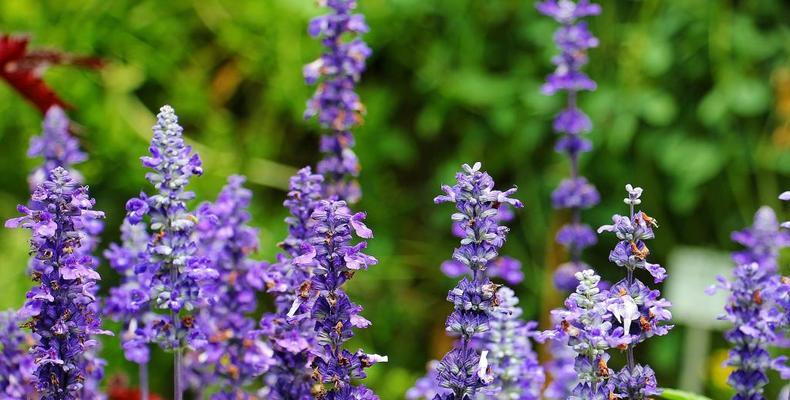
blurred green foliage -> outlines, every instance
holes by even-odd
[[[441,182],[450,182],[461,163],[480,160],[501,186],[517,185],[527,207],[519,213],[505,251],[523,261],[527,280],[518,289],[527,317],[536,319],[559,299],[548,283],[551,268],[562,258],[551,244],[556,227],[567,217],[552,210],[548,201],[551,191],[569,171],[565,161],[554,152],[550,121],[563,99],[539,94],[542,79],[551,69],[553,22],[537,14],[530,0],[361,0],[372,31],[365,38],[375,52],[359,90],[369,112],[357,134],[364,198],[356,208],[367,211],[376,236],[369,249],[382,262],[353,280],[349,291],[375,325],[360,333],[355,343],[370,351],[389,354],[391,362],[372,368],[368,382],[385,399],[401,398],[429,359],[441,356],[450,344],[442,329],[449,307],[443,298],[453,282],[440,274],[438,264],[450,256],[455,243],[449,232],[449,208],[432,205]],[[213,199],[229,173],[247,173],[255,193],[254,222],[261,230],[261,258],[274,259],[277,241],[285,236],[283,188],[294,169],[317,161],[317,125],[300,117],[311,90],[302,83],[301,66],[318,56],[321,47],[305,34],[308,19],[322,12],[309,0],[121,0],[39,1],[7,0],[0,2],[0,25],[3,31],[32,33],[33,45],[101,56],[109,63],[100,73],[60,67],[47,72],[44,78],[76,108],[70,114],[80,126],[80,139],[92,158],[81,167],[99,205],[108,214],[105,244],[115,239],[125,200],[147,187],[138,158],[146,149],[155,110],[165,102],[173,105],[205,161],[206,175],[193,183],[200,199]],[[606,223],[613,212],[622,212],[622,186],[629,181],[646,188],[645,206],[662,224],[652,251],[660,263],[677,244],[733,249],[728,233],[747,224],[760,204],[780,207],[775,196],[790,185],[790,4],[778,1],[605,1],[603,15],[589,21],[602,44],[591,52],[588,73],[600,83],[597,92],[581,95],[581,106],[592,114],[594,152],[584,156],[582,170],[601,190],[603,202],[584,216],[594,226]],[[24,158],[28,139],[40,130],[41,116],[5,85],[0,85],[0,214],[5,220],[27,196],[26,174],[38,161]],[[0,308],[19,307],[30,284],[24,276],[27,234],[6,229],[0,233],[0,250],[5,258],[0,286]],[[683,331],[679,329],[642,347],[640,356],[654,364],[663,387],[676,385]],[[586,255],[588,262],[613,279],[620,273],[606,261],[612,240],[604,239]],[[122,357],[115,338],[104,345],[109,375],[135,372]],[[168,358],[158,354],[153,383],[160,394],[169,391]],[[725,372],[714,367],[707,394],[715,398],[726,397]],[[106,265],[101,265],[105,290],[117,280]],[[778,377],[773,376],[772,399],[779,391]],[[717,366],[722,352],[716,349],[710,365]]]

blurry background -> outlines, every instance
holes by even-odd
[[[550,286],[550,270],[565,257],[553,245],[554,232],[567,216],[550,209],[549,193],[568,172],[568,164],[551,149],[556,138],[550,129],[552,115],[560,109],[563,97],[545,97],[538,91],[555,51],[551,38],[557,24],[535,12],[533,2],[517,0],[361,0],[360,11],[366,15],[372,31],[364,37],[374,51],[359,90],[368,110],[365,124],[356,131],[364,197],[356,208],[366,211],[375,235],[369,250],[381,263],[354,278],[348,289],[375,325],[359,333],[353,345],[390,356],[390,362],[372,368],[367,382],[385,399],[397,399],[424,370],[426,361],[442,356],[450,344],[442,329],[450,307],[444,297],[454,283],[438,270],[457,242],[450,234],[450,206],[434,206],[432,199],[463,162],[481,161],[502,188],[516,184],[527,207],[519,212],[504,252],[521,260],[527,279],[517,289],[528,318],[535,319],[562,299]],[[301,67],[318,56],[321,46],[306,35],[307,20],[322,13],[311,0],[42,1],[8,0],[0,1],[0,31],[32,33],[34,46],[100,56],[108,62],[100,73],[65,67],[49,70],[44,79],[76,108],[70,112],[91,160],[79,166],[100,208],[108,213],[104,245],[116,239],[126,199],[149,187],[138,159],[146,150],[155,111],[164,103],[172,104],[204,159],[206,175],[192,182],[200,200],[212,200],[229,173],[247,173],[254,193],[254,224],[261,229],[261,259],[272,259],[285,232],[283,201],[287,178],[296,168],[317,161],[318,124],[301,119],[304,105],[312,90],[302,83]],[[665,264],[675,249],[685,246],[731,251],[730,231],[747,226],[759,205],[768,204],[784,216],[776,196],[790,186],[790,5],[777,1],[644,1],[602,1],[604,14],[589,20],[602,45],[591,51],[588,72],[600,84],[597,92],[581,94],[581,105],[594,120],[594,151],[583,158],[582,170],[602,193],[602,202],[583,217],[593,226],[609,223],[611,214],[623,211],[623,184],[630,182],[645,187],[643,208],[662,223],[652,247],[652,260]],[[39,161],[25,158],[29,137],[40,133],[41,115],[7,86],[0,83],[0,217],[16,216],[14,206],[28,198],[27,174]],[[27,232],[0,229],[0,252],[3,256],[0,309],[20,306],[31,283],[25,278]],[[681,324],[667,337],[652,339],[640,347],[638,358],[650,362],[664,387],[680,385],[684,346],[692,320]],[[720,332],[702,333],[712,345],[701,361],[704,391],[713,398],[726,398],[726,371],[719,366],[726,356]],[[586,254],[586,260],[611,280],[623,274],[606,259],[615,239],[606,236]],[[115,338],[104,345],[108,376],[126,373],[134,379],[134,367],[124,361]],[[154,376],[155,391],[169,392],[169,358],[159,353]],[[693,265],[673,269],[669,284],[694,274]],[[105,264],[101,266],[104,290],[118,280]],[[685,290],[685,303],[712,301],[699,292]],[[776,398],[781,384],[774,374],[768,398]]]

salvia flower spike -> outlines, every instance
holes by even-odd
[[[436,368],[438,385],[448,391],[437,395],[436,399],[449,400],[459,400],[475,397],[482,389],[491,384],[494,378],[487,359],[489,350],[477,350],[472,343],[472,339],[489,330],[492,311],[496,307],[499,285],[492,283],[485,274],[486,266],[498,256],[498,252],[505,241],[508,228],[499,225],[497,217],[499,204],[508,204],[517,208],[523,207],[521,201],[509,197],[516,192],[515,188],[504,191],[495,190],[493,179],[486,173],[481,171],[480,162],[473,166],[463,165],[463,171],[456,175],[457,183],[453,186],[442,185],[443,194],[434,199],[437,204],[450,202],[455,204],[457,212],[452,215],[453,221],[460,222],[465,234],[460,245],[453,253],[453,258],[473,271],[471,280],[464,277],[455,288],[450,291],[447,298],[454,306],[454,310],[447,320],[447,331],[459,336],[459,341],[453,349],[445,355]]]
[[[196,256],[195,229],[197,218],[187,209],[187,202],[194,198],[194,194],[185,189],[191,177],[202,174],[201,160],[184,141],[182,128],[172,107],[166,105],[161,108],[154,126],[149,156],[141,157],[143,165],[152,170],[145,176],[158,192],[150,196],[142,192],[140,197],[131,199],[126,203],[127,217],[132,224],[140,223],[146,215],[150,217],[149,228],[151,235],[148,245],[145,272],[151,274],[150,294],[152,307],[165,312],[157,314],[152,323],[152,339],[163,348],[174,351],[176,371],[174,375],[175,400],[179,400],[183,397],[182,372],[182,352],[184,347],[201,336],[194,323],[194,311],[206,297],[201,296],[201,284],[217,277],[217,271],[208,267],[206,258]]]
[[[52,106],[47,110],[42,126],[42,134],[31,139],[28,153],[29,157],[42,157],[44,162],[29,175],[28,180],[31,190],[50,178],[53,170],[59,167],[66,169],[69,173],[75,184],[81,184],[84,178],[73,166],[87,160],[87,154],[81,151],[79,140],[70,133],[71,122],[63,109],[57,106]],[[85,376],[81,393],[82,397],[100,399],[104,397],[99,387],[104,374],[104,365],[106,361],[98,357],[100,342],[84,354],[84,369],[91,372]],[[77,250],[86,256],[91,257],[98,246],[100,236],[104,228],[104,224],[102,220],[94,218],[86,218],[83,222],[81,245]],[[100,301],[92,303],[94,313],[98,313]],[[98,296],[99,284],[92,286],[94,297]]]
[[[97,345],[95,335],[110,333],[100,328],[101,321],[95,306],[94,286],[100,278],[96,270],[95,260],[81,251],[85,220],[103,218],[103,212],[93,210],[94,200],[90,198],[86,187],[76,185],[67,170],[58,167],[51,171],[49,179],[40,184],[33,192],[29,206],[20,205],[18,209],[24,216],[6,221],[5,227],[30,229],[32,233],[31,247],[36,261],[32,263],[32,276],[38,285],[31,289],[21,313],[30,320],[25,324],[33,330],[35,341],[31,351],[36,361],[35,386],[42,399],[67,400],[83,398],[84,379],[92,372],[87,370],[85,352]]]
[[[29,394],[34,393],[33,382],[35,367],[33,355],[29,353],[28,348],[33,340],[32,336],[24,332],[19,326],[25,322],[15,310],[0,312],[0,398],[15,400],[22,400],[27,399]]]
[[[210,299],[208,307],[202,308],[196,318],[196,323],[205,339],[196,344],[189,360],[195,361],[191,367],[200,370],[199,381],[195,382],[197,389],[214,384],[219,385],[220,390],[211,397],[215,400],[251,398],[252,393],[248,387],[255,377],[262,375],[272,364],[272,350],[249,314],[256,312],[258,291],[254,284],[261,262],[252,260],[249,256],[258,249],[258,231],[248,225],[251,216],[247,210],[253,194],[243,186],[245,178],[232,175],[213,203],[204,203],[199,207],[197,233],[201,244],[198,253],[209,260],[209,266],[219,274],[217,279],[204,287],[204,295]]]
[[[284,220],[288,226],[288,235],[280,245],[283,250],[275,263],[266,266],[257,285],[274,295],[276,313],[266,313],[261,321],[261,328],[270,339],[273,349],[275,362],[267,373],[265,379],[267,383],[264,395],[274,400],[303,399],[312,399],[311,389],[313,385],[311,365],[313,358],[310,350],[316,348],[314,329],[314,321],[310,318],[289,318],[287,314],[308,316],[312,305],[310,301],[304,301],[312,297],[312,272],[315,262],[304,262],[301,256],[305,252],[309,254],[310,245],[309,241],[312,236],[311,217],[322,197],[323,176],[312,172],[309,166],[298,171],[290,180],[289,192],[283,205],[289,210],[289,216]],[[293,304],[297,304],[297,308],[292,310]]]
[[[725,333],[725,339],[733,345],[726,364],[734,369],[727,381],[735,390],[734,400],[764,400],[763,391],[768,382],[768,369],[776,369],[783,379],[790,379],[790,368],[786,364],[785,357],[772,357],[769,352],[770,346],[779,343],[788,326],[790,310],[790,279],[780,276],[777,271],[778,250],[790,244],[790,232],[781,228],[775,213],[770,207],[762,207],[756,213],[751,227],[732,233],[733,240],[745,246],[744,250],[734,252],[732,256],[737,265],[733,272],[732,281],[719,276],[719,283],[711,288],[709,293],[721,288],[729,293],[724,314],[721,318],[732,323],[732,328]]]
[[[359,186],[355,179],[359,175],[360,167],[357,156],[353,151],[354,139],[351,129],[362,122],[364,107],[355,91],[355,87],[365,67],[366,61],[372,51],[359,36],[369,31],[363,15],[353,13],[357,5],[357,0],[320,0],[318,4],[330,8],[330,13],[313,19],[309,25],[308,32],[312,37],[320,39],[325,48],[321,57],[305,66],[303,72],[306,83],[310,85],[317,85],[315,93],[307,103],[305,118],[311,118],[316,116],[322,127],[330,131],[322,137],[320,148],[325,157],[317,164],[317,171],[325,176],[327,181],[324,187],[326,198],[333,197],[353,203],[362,195]]]
[[[592,207],[599,202],[599,193],[593,185],[580,175],[579,166],[579,155],[592,149],[591,142],[582,135],[592,130],[592,121],[577,105],[578,92],[595,90],[596,83],[583,72],[582,67],[588,62],[587,51],[598,45],[598,41],[589,30],[586,23],[579,19],[600,14],[601,10],[599,5],[591,3],[587,0],[547,0],[535,4],[539,12],[554,19],[561,24],[554,36],[554,42],[561,53],[552,60],[556,67],[555,71],[548,76],[542,90],[544,94],[553,95],[559,92],[566,92],[566,106],[554,119],[553,128],[556,133],[562,135],[556,145],[556,150],[568,157],[571,168],[571,177],[561,182],[552,195],[552,204],[557,209],[569,209],[571,213],[571,222],[562,227],[557,234],[556,241],[567,249],[571,260],[558,268],[555,284],[562,290],[573,291],[576,283],[572,277],[577,272],[589,268],[581,259],[582,251],[587,247],[594,245],[597,239],[592,229],[581,221],[581,210]]]
[[[613,225],[605,225],[599,228],[597,232],[612,232],[620,240],[610,253],[609,260],[618,266],[626,269],[626,278],[614,284],[609,290],[606,309],[611,313],[610,321],[613,327],[608,339],[613,348],[626,349],[627,365],[612,376],[610,380],[615,395],[627,398],[641,400],[660,394],[657,386],[654,372],[649,366],[637,364],[634,358],[634,346],[653,336],[666,334],[673,326],[666,324],[671,320],[670,303],[661,297],[659,290],[651,289],[634,276],[637,270],[646,270],[657,284],[666,278],[666,272],[664,268],[647,260],[650,253],[646,241],[654,238],[654,229],[658,227],[657,221],[642,211],[636,211],[636,206],[641,204],[642,189],[629,184],[625,186],[628,196],[624,201],[629,207],[629,216],[613,215]]]

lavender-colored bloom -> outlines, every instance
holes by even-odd
[[[723,319],[730,321],[734,327],[725,334],[725,338],[734,346],[730,351],[727,364],[735,369],[730,376],[728,382],[736,391],[735,400],[765,399],[762,394],[764,387],[768,382],[767,369],[772,368],[780,372],[783,379],[790,379],[790,369],[785,363],[785,357],[772,358],[768,350],[769,345],[777,341],[782,320],[790,311],[787,307],[787,298],[783,302],[773,295],[783,292],[786,297],[789,283],[756,264],[756,263],[738,265],[734,271],[734,277],[731,282],[719,277],[719,288],[730,292]]]
[[[553,130],[560,135],[554,149],[568,158],[571,168],[570,178],[563,180],[552,194],[552,203],[555,208],[571,210],[571,222],[562,227],[557,234],[556,241],[568,251],[570,260],[556,268],[554,279],[555,288],[568,292],[573,291],[576,285],[575,274],[590,267],[582,261],[582,253],[585,248],[594,245],[597,240],[590,227],[582,223],[582,211],[595,205],[601,200],[597,189],[579,173],[579,155],[592,150],[592,142],[582,136],[592,130],[592,122],[588,115],[577,106],[577,99],[579,91],[596,89],[596,83],[581,70],[588,60],[587,50],[598,46],[598,41],[589,30],[585,22],[579,22],[581,18],[600,14],[601,7],[586,0],[544,0],[535,5],[539,12],[556,20],[561,25],[554,34],[553,40],[560,52],[552,61],[556,68],[546,79],[541,91],[548,96],[561,91],[566,92],[566,105],[553,119]],[[564,338],[551,343],[554,360],[547,365],[547,372],[554,378],[545,395],[550,398],[568,398],[573,395],[569,389],[577,386],[577,381],[570,372],[569,366],[573,363],[570,352],[562,349]]]
[[[21,330],[20,326],[24,321],[20,318],[15,310],[0,312],[0,397],[11,400],[24,400],[34,392],[33,383],[35,368],[33,356],[28,351],[33,338]]]
[[[780,200],[785,201],[790,201],[790,191],[784,191],[779,197]],[[781,224],[781,227],[786,229],[790,229],[790,221],[786,221]]]
[[[490,328],[485,334],[484,341],[484,347],[488,352],[488,360],[495,378],[491,385],[496,389],[496,398],[504,400],[536,400],[541,398],[541,392],[545,379],[544,372],[538,361],[529,338],[535,336],[534,329],[537,323],[531,322],[526,322],[520,319],[522,311],[518,304],[518,299],[512,290],[506,287],[500,289],[497,293],[499,306],[495,308],[489,322]]]
[[[153,130],[153,138],[149,149],[151,155],[141,158],[143,165],[151,169],[146,178],[158,192],[150,197],[143,192],[139,198],[131,199],[127,204],[127,217],[131,222],[140,221],[145,214],[150,217],[149,229],[152,233],[147,246],[147,259],[136,273],[146,273],[151,275],[149,298],[158,308],[173,312],[172,316],[161,315],[159,321],[155,322],[157,333],[156,341],[165,349],[181,348],[185,339],[192,339],[193,316],[189,313],[197,307],[201,299],[199,282],[217,277],[216,270],[208,268],[206,259],[195,255],[196,245],[193,234],[198,219],[188,211],[186,202],[194,198],[194,193],[184,190],[192,176],[202,174],[201,161],[184,142],[182,130],[172,107],[162,106]]]
[[[80,150],[79,141],[69,133],[70,120],[61,107],[53,106],[47,110],[42,127],[42,134],[31,139],[27,157],[41,157],[45,160],[42,165],[32,172],[29,178],[29,184],[32,189],[47,180],[51,171],[58,167],[62,167],[68,170],[75,182],[81,183],[83,177],[71,167],[87,160],[87,155]]]
[[[452,258],[472,270],[471,281],[464,277],[455,288],[450,291],[447,298],[454,306],[454,310],[447,320],[447,331],[459,337],[459,342],[440,362],[436,369],[438,385],[450,391],[435,397],[443,400],[473,398],[495,378],[488,367],[487,350],[479,351],[471,345],[473,337],[483,338],[480,334],[489,330],[491,315],[497,303],[496,293],[500,286],[490,282],[484,271],[491,261],[497,258],[499,250],[505,241],[508,228],[500,225],[497,217],[499,204],[505,203],[517,208],[524,206],[521,202],[510,197],[515,192],[515,188],[503,192],[494,189],[494,181],[487,173],[480,171],[480,162],[472,166],[463,164],[463,171],[456,174],[457,183],[453,186],[442,185],[445,194],[435,197],[435,203],[453,202],[457,211],[452,216],[453,221],[460,224],[465,235]]]
[[[313,322],[311,318],[289,319],[287,315],[297,298],[304,300],[310,297],[311,292],[314,262],[305,260],[304,253],[309,254],[310,245],[308,241],[312,234],[311,217],[322,196],[323,175],[313,174],[309,167],[305,167],[290,179],[289,191],[284,204],[291,214],[285,219],[289,233],[287,238],[279,246],[285,251],[278,256],[277,262],[265,265],[260,276],[261,280],[255,284],[274,295],[276,313],[265,314],[260,323],[262,331],[270,338],[276,361],[264,377],[266,387],[261,395],[274,400],[298,399],[303,400],[312,399],[311,388],[313,383],[310,368],[313,358],[309,350],[316,347]],[[294,310],[294,314],[307,315],[311,307],[310,301],[300,303],[298,309]]]
[[[647,261],[649,251],[645,241],[654,238],[653,229],[658,227],[657,222],[642,211],[636,212],[634,207],[641,204],[642,189],[628,184],[625,188],[628,194],[623,202],[629,206],[630,212],[628,217],[617,215],[613,216],[613,224],[600,227],[597,232],[613,232],[620,241],[610,253],[609,259],[618,266],[626,268],[626,278],[610,287],[605,307],[611,316],[610,320],[612,328],[607,339],[611,347],[623,349],[627,352],[627,364],[611,378],[614,395],[620,398],[647,399],[661,392],[657,389],[654,373],[649,367],[636,364],[634,357],[634,346],[655,335],[665,335],[673,326],[666,323],[671,320],[670,303],[661,297],[659,291],[650,289],[633,275],[637,269],[645,269],[650,273],[657,284],[666,278],[666,271],[661,267]]]
[[[302,254],[294,259],[295,264],[313,264],[313,275],[310,281],[304,284],[288,314],[292,321],[311,320],[317,342],[315,348],[310,349],[314,356],[312,363],[314,384],[313,395],[320,398],[333,399],[379,399],[373,392],[363,386],[353,386],[352,381],[366,377],[364,370],[378,362],[386,361],[386,357],[364,353],[361,349],[353,353],[343,348],[344,343],[353,337],[353,328],[367,328],[371,323],[360,315],[362,307],[353,303],[342,289],[342,285],[356,273],[377,263],[376,259],[363,252],[367,244],[364,239],[372,238],[372,231],[363,223],[365,213],[352,213],[344,201],[321,200],[316,206],[311,216],[309,237],[306,241]],[[353,245],[354,236],[364,240]]]
[[[5,227],[28,229],[32,231],[31,245],[35,260],[32,264],[32,275],[38,285],[29,291],[21,316],[31,319],[25,324],[33,330],[35,342],[31,351],[36,360],[35,387],[43,399],[75,399],[82,398],[85,377],[93,372],[85,369],[91,361],[84,353],[97,345],[93,335],[110,333],[100,328],[101,320],[95,310],[94,286],[100,277],[96,271],[95,260],[81,250],[86,220],[103,218],[103,212],[91,210],[95,201],[89,197],[87,187],[78,187],[65,169],[58,167],[50,172],[50,179],[39,185],[33,192],[29,208],[21,205],[17,208],[24,216],[6,221]]]
[[[552,310],[552,319],[558,322],[552,330],[543,332],[541,338],[554,340],[565,340],[576,354],[574,365],[577,383],[568,399],[597,399],[599,395],[608,400],[610,390],[606,382],[612,373],[607,364],[609,357],[607,350],[611,347],[610,332],[612,328],[611,316],[606,307],[607,292],[599,288],[600,277],[591,269],[576,273],[578,284],[575,292],[570,295],[565,303],[565,309]],[[554,389],[558,392],[565,388],[561,386]],[[558,393],[552,393],[551,398],[557,398]]]
[[[260,331],[256,327],[256,321],[249,316],[257,307],[257,290],[252,283],[256,280],[250,276],[259,272],[258,262],[250,259],[249,255],[258,249],[258,231],[248,226],[250,216],[247,210],[251,199],[251,192],[242,186],[245,179],[240,176],[231,176],[215,202],[202,204],[198,210],[198,239],[200,243],[199,255],[209,260],[209,266],[218,273],[218,279],[204,286],[204,294],[210,298],[209,306],[200,310],[195,322],[206,339],[196,344],[192,359],[198,363],[190,368],[206,371],[199,383],[199,388],[218,383],[220,390],[211,397],[216,400],[249,398],[251,394],[246,388],[256,376],[263,374],[273,363],[273,352]]]
[[[317,17],[310,22],[308,32],[312,37],[320,38],[325,50],[321,57],[305,66],[303,72],[306,83],[310,85],[317,84],[317,89],[312,97],[307,103],[305,118],[317,117],[321,126],[330,131],[322,138],[320,147],[324,157],[317,166],[318,172],[326,176],[327,184],[324,188],[326,197],[333,197],[355,203],[361,193],[358,185],[354,178],[359,175],[360,166],[356,155],[352,150],[355,141],[350,129],[361,123],[364,107],[354,89],[365,67],[365,62],[372,52],[359,36],[367,32],[368,28],[362,15],[352,13],[357,6],[357,0],[323,0],[318,3],[331,9],[330,14]],[[347,41],[348,36],[354,37]]]
[[[776,214],[770,207],[764,206],[759,209],[755,215],[752,226],[746,229],[732,233],[732,240],[744,246],[744,250],[733,252],[732,257],[736,264],[742,264],[757,263],[761,268],[765,268],[770,273],[777,273],[777,263],[779,248],[790,246],[790,232],[781,229]]]
[[[147,247],[146,259],[135,272],[148,274],[150,278],[148,297],[152,307],[166,313],[150,313],[144,328],[145,339],[155,342],[165,350],[175,350],[175,363],[174,384],[176,400],[181,400],[183,391],[181,353],[186,345],[192,345],[205,339],[196,327],[193,312],[208,299],[202,292],[206,283],[218,277],[217,271],[208,267],[208,260],[195,254],[197,248],[195,230],[198,219],[189,212],[186,203],[194,198],[194,193],[185,189],[191,177],[202,174],[201,160],[184,141],[182,128],[172,107],[166,105],[161,108],[153,129],[153,137],[149,148],[150,156],[140,157],[144,166],[152,170],[146,174],[146,178],[158,192],[149,196],[143,193],[137,198],[127,202],[127,219],[133,223],[141,223],[146,215],[149,217],[148,228],[151,234]]]
[[[734,368],[727,382],[736,390],[735,400],[763,399],[763,390],[768,381],[767,369],[776,369],[784,379],[790,379],[790,368],[786,364],[786,357],[772,358],[769,352],[770,345],[787,346],[786,337],[790,323],[790,279],[777,274],[777,260],[780,249],[790,244],[788,232],[780,230],[775,213],[769,207],[761,207],[755,215],[753,225],[749,228],[732,233],[733,240],[745,246],[745,250],[734,252],[732,258],[738,264],[730,281],[720,276],[718,285],[711,287],[709,293],[719,288],[730,293],[722,319],[732,322],[733,328],[725,333],[725,337],[733,346],[729,354],[728,365]]]

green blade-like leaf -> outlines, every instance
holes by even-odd
[[[688,392],[686,392],[674,389],[662,388],[662,393],[661,398],[669,400],[711,400],[704,396]]]

